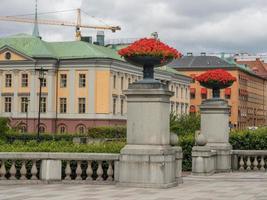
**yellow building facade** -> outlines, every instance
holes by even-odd
[[[142,69],[131,65],[127,63],[118,55],[116,51],[109,48],[80,41],[70,42],[45,42],[39,38],[23,34],[0,38],[0,116],[9,118],[12,126],[20,129],[23,131],[36,132],[38,124],[39,95],[41,95],[40,107],[41,109],[41,132],[85,132],[87,128],[96,126],[111,125],[125,125],[127,118],[127,105],[123,90],[127,89],[128,85],[142,78]],[[170,89],[175,94],[171,99],[171,104],[170,109],[177,114],[185,114],[189,112],[189,86],[191,78],[166,68],[156,70],[155,78],[169,85]],[[41,82],[43,93],[39,94],[40,81],[38,71],[41,67],[46,70],[44,79]]]

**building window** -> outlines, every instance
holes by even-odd
[[[176,103],[176,114],[180,113],[179,112],[179,103]]]
[[[5,58],[6,60],[10,60],[11,58],[11,53],[10,52],[6,52],[5,54]]]
[[[78,98],[78,110],[79,108],[78,112],[81,113],[85,113],[86,109],[85,105],[86,103],[85,98]]]
[[[124,99],[121,99],[121,115],[125,114],[124,113]]]
[[[60,77],[60,87],[63,88],[67,87],[67,74],[61,74]]]
[[[186,87],[185,92],[185,98],[188,99],[188,89]]]
[[[114,75],[113,78],[113,88],[116,89],[116,75]]]
[[[174,111],[174,104],[175,103],[171,102],[171,109],[170,107],[172,114]]]
[[[181,89],[181,99],[185,98],[184,97],[184,91],[182,87]]]
[[[82,88],[86,86],[86,74],[79,74],[79,87]]]
[[[60,113],[66,113],[67,111],[67,98],[60,98]]]
[[[41,87],[46,87],[46,78],[42,78],[41,81]]]
[[[40,111],[41,113],[45,113],[46,111],[46,97],[41,97],[40,107]]]
[[[131,83],[131,78],[128,78],[128,87]]]
[[[46,129],[44,125],[40,125],[39,128],[39,132],[41,133],[45,133],[46,131]]]
[[[67,129],[65,125],[60,125],[58,129],[58,132],[62,134],[67,132]]]
[[[28,111],[28,97],[21,97],[21,112],[23,113],[27,113]]]
[[[179,89],[180,88],[176,87],[176,98],[178,98],[178,93]]]
[[[124,79],[125,78],[121,77],[121,90],[125,89],[124,88]]]
[[[12,98],[10,97],[5,97],[5,107],[4,105],[5,109],[5,112],[11,112],[12,108]]]
[[[19,132],[22,133],[26,133],[27,131],[27,127],[24,123],[23,125],[20,125],[19,128]]]
[[[116,98],[113,98],[113,115],[117,114],[116,113],[116,105],[117,101]]]
[[[12,87],[12,74],[6,74],[5,77],[5,87]]]
[[[21,87],[28,87],[28,74],[22,74],[21,79]]]
[[[77,133],[80,134],[84,134],[86,131],[86,127],[83,125],[79,125],[76,130]]]

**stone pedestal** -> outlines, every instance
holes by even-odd
[[[40,175],[41,180],[50,181],[60,181],[61,179],[61,175],[62,161],[60,160],[42,160],[41,164]]]
[[[207,144],[211,149],[216,151],[217,154],[216,159],[216,172],[227,172],[231,170],[231,153],[232,147],[229,142],[229,111],[230,107],[228,105],[227,101],[222,99],[208,99],[202,103],[200,107],[201,119],[201,133],[205,136],[207,140]]]
[[[181,178],[179,170],[181,170],[181,149],[170,146],[169,116],[170,110],[170,98],[173,94],[165,85],[156,82],[154,83],[137,83],[131,84],[129,88],[125,93],[127,97],[127,145],[121,150],[119,172],[119,184],[125,186],[149,187],[164,188],[176,186],[179,180],[181,183]]]

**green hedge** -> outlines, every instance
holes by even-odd
[[[233,148],[233,149],[246,150],[267,150],[267,128],[260,128],[256,130],[251,130],[235,131],[231,132],[230,137],[230,143],[232,144]]]
[[[56,133],[56,134],[41,133],[40,136],[40,140],[43,141],[61,141],[59,140],[71,141],[75,137],[80,137],[101,138],[109,138],[122,139],[126,138],[126,127],[120,127],[116,126],[118,127],[96,127],[88,129],[88,132],[87,132],[83,134],[73,134],[69,133],[63,134]],[[26,141],[37,140],[37,135],[33,133],[21,133],[14,131],[11,130],[6,133],[1,134],[1,138],[5,140],[9,143],[11,143],[17,140]]]
[[[233,146],[233,149],[246,150],[267,150],[267,128],[259,128],[261,129],[253,130],[234,131],[230,133],[229,143]],[[194,145],[194,136],[191,134],[187,135],[181,136],[179,138],[179,145],[182,147],[183,151],[183,171],[187,171],[191,170],[192,160],[191,156],[192,148]]]
[[[117,142],[119,141],[113,142],[98,143],[88,144],[75,144],[71,142],[67,141],[46,141],[42,142],[30,141],[26,142],[20,141],[16,141],[11,144],[7,144],[6,142],[1,140],[0,143],[0,152],[76,152],[107,153],[119,153],[121,149],[125,146],[125,142]]]

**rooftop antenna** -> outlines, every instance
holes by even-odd
[[[38,25],[37,12],[37,2],[38,4],[37,0],[35,0],[35,15],[34,28],[32,34],[33,36],[38,37],[40,38]]]

